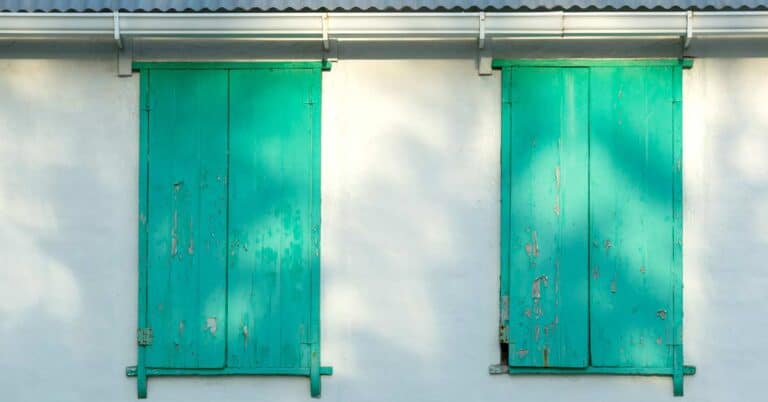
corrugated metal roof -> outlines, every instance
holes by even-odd
[[[681,10],[685,9],[706,10],[755,10],[768,8],[768,3],[764,0],[0,0],[0,11],[7,12],[100,12],[118,10],[126,12],[242,12],[273,11],[455,11],[468,10],[504,11],[529,10]]]

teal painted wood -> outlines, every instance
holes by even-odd
[[[332,375],[332,368],[320,366],[320,115],[321,71],[329,70],[326,62],[301,63],[135,63],[134,68],[141,68],[141,103],[139,211],[139,327],[154,330],[154,343],[139,347],[137,366],[128,367],[125,374],[137,377],[139,397],[146,397],[147,376],[184,375],[297,375],[310,376],[312,396],[320,396],[320,375]],[[203,332],[184,340],[182,333],[190,328],[181,316],[194,315],[205,317]],[[236,313],[262,320],[251,328],[231,318]],[[242,258],[249,249],[260,258]],[[259,294],[244,294],[243,289],[260,289]],[[253,246],[248,240],[250,235],[261,236]],[[190,226],[178,226],[189,218]],[[275,314],[267,318],[257,316],[264,313]],[[165,189],[172,182],[172,193]],[[184,266],[186,271],[172,270]]]
[[[587,216],[588,206],[587,189],[588,167],[588,70],[583,68],[554,68],[520,67],[509,71],[510,115],[505,131],[509,129],[510,186],[509,263],[509,365],[533,367],[585,367],[588,363],[588,247]]]
[[[628,67],[637,67],[666,66],[670,67],[679,66],[683,68],[691,68],[693,64],[693,60],[689,58],[675,59],[634,59],[630,58],[616,59],[605,59],[522,59],[512,60],[494,59],[491,65],[495,68],[522,67]]]
[[[312,229],[311,240],[311,247],[309,259],[311,284],[310,333],[310,391],[312,397],[319,397],[321,393],[321,384],[320,377],[323,373],[323,367],[321,367],[320,304],[321,299],[320,268],[321,246],[321,125],[322,74],[319,69],[312,72],[317,78],[313,80],[310,90],[311,125],[312,129],[311,140],[311,208],[310,213]],[[330,70],[330,62],[324,61],[321,67],[324,71]]]
[[[511,98],[510,93],[511,69],[507,68],[502,71],[502,103],[501,107],[502,121],[500,158],[501,163],[500,198],[501,207],[500,240],[500,272],[499,325],[499,340],[501,347],[507,351],[506,361],[508,360],[509,326],[510,319],[509,312],[509,282],[511,261],[510,256],[510,207],[511,203],[510,168],[510,117],[511,113],[510,102]]]
[[[673,291],[676,267],[674,263],[674,169],[675,161],[674,134],[673,73],[677,68],[669,66],[632,67],[592,67],[590,91],[590,190],[591,283],[590,289],[591,333],[591,360],[594,367],[672,367],[671,345],[676,343],[674,338]]]
[[[262,62],[235,61],[231,62],[133,62],[132,68],[139,71],[149,69],[155,70],[166,69],[171,69],[176,70],[181,69],[188,70],[193,69],[212,70],[231,70],[244,69],[248,70],[267,69],[294,70],[303,69],[316,70],[321,69],[327,72],[331,67],[331,63],[327,61],[318,61],[274,62]]]
[[[630,367],[595,367],[573,368],[547,368],[525,367],[510,367],[507,374],[514,375],[551,375],[555,374],[562,375],[626,375],[649,376],[674,376],[674,369],[669,367],[646,367],[642,368]],[[683,375],[694,375],[697,369],[693,366],[684,366],[681,371]]]
[[[138,323],[138,329],[147,327],[147,318],[146,314],[147,298],[147,203],[148,142],[149,106],[148,102],[149,90],[149,70],[140,75],[140,98],[139,113],[140,119],[139,142],[139,169],[138,178],[139,182],[138,217]],[[147,397],[146,346],[139,345],[137,352],[137,397],[143,399]]]
[[[149,134],[148,207],[148,284],[147,325],[153,329],[154,341],[147,349],[147,365],[151,367],[184,368],[204,368],[223,367],[225,355],[226,277],[227,119],[227,75],[225,71],[201,70],[153,70],[150,77],[149,98],[150,105]]]
[[[674,183],[673,194],[674,198],[673,231],[673,317],[674,321],[673,334],[673,390],[675,396],[684,396],[684,379],[685,369],[683,355],[683,259],[682,251],[683,243],[683,166],[682,101],[682,69],[692,67],[688,65],[683,65],[673,70],[673,93],[674,111],[673,115],[674,145],[673,153],[675,158],[673,179]]]
[[[320,74],[319,70],[232,70],[230,93],[230,177],[229,220],[228,367],[309,367],[311,350],[312,264],[316,254],[312,238],[316,213],[313,203],[313,120],[316,104],[312,98],[312,90]]]
[[[146,376],[215,376],[238,375],[280,376],[310,376],[310,368],[227,368],[220,369],[176,369],[150,368],[146,369]],[[126,368],[126,376],[131,377],[137,376],[137,370],[136,366],[130,366]],[[333,374],[333,368],[324,366],[319,369],[320,375],[326,376]]]
[[[683,395],[683,376],[695,374],[695,367],[683,365],[682,324],[683,314],[682,257],[682,69],[692,67],[691,59],[681,60],[524,60],[496,61],[495,66],[503,67],[502,76],[502,219],[500,310],[505,316],[505,298],[511,296],[509,318],[514,318],[515,283],[529,280],[514,263],[514,249],[521,244],[514,241],[514,219],[527,207],[524,203],[515,208],[515,203],[532,193],[545,191],[539,186],[533,190],[531,177],[518,179],[514,173],[515,157],[519,158],[507,127],[513,127],[517,97],[511,84],[517,72],[524,68],[585,67],[589,72],[589,169],[589,261],[590,359],[589,366],[578,368],[514,366],[515,321],[510,321],[509,374],[582,374],[661,375],[673,376],[674,395]],[[536,119],[534,112],[521,109],[519,113],[523,119]],[[530,90],[518,91],[530,102],[537,100]],[[538,78],[539,86],[546,89],[553,81]],[[501,341],[505,344],[507,331],[502,317]],[[535,125],[546,130],[552,123],[544,121]],[[498,366],[492,366],[492,373],[499,373]]]

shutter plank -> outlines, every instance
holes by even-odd
[[[592,69],[591,86],[590,194],[591,270],[590,304],[591,314],[591,365],[598,367],[670,367],[673,320],[672,293],[674,265],[673,212],[674,166],[673,125],[674,107],[672,100],[673,67],[601,67]]]
[[[148,212],[148,324],[154,332],[154,342],[147,350],[147,364],[151,367],[186,368],[206,368],[223,367],[225,342],[226,235],[227,115],[227,72],[198,70],[153,70],[150,83]]]
[[[587,275],[588,255],[587,213],[588,143],[588,70],[583,68],[550,68],[523,67],[511,69],[508,101],[510,134],[509,242],[509,365],[519,367],[585,367],[588,362],[588,282]]]
[[[319,77],[319,71],[282,69],[278,70],[261,69],[257,70],[232,70],[230,96],[231,110],[229,268],[229,296],[228,366],[233,367],[308,367],[311,295],[310,279],[312,199],[312,115],[315,105],[310,96],[310,88]]]

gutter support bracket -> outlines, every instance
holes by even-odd
[[[322,34],[323,50],[327,52],[328,51],[330,50],[330,46],[328,24],[328,13],[324,13],[321,18],[322,24]]]
[[[565,21],[566,16],[564,11],[559,11],[560,19],[560,38],[565,38],[565,28],[566,30]]]
[[[117,48],[122,49],[123,45],[122,38],[121,39],[119,12],[117,11],[113,11],[113,29],[114,35],[113,35]]]
[[[132,74],[133,50],[133,42],[130,38],[124,42],[120,30],[120,18],[119,11],[115,10],[113,13],[113,39],[114,39],[117,51],[117,73],[118,77],[130,77]]]
[[[477,65],[478,72],[479,76],[492,75],[492,52],[491,50],[492,40],[486,38],[486,16],[485,12],[481,12],[479,16],[478,46]]]
[[[693,10],[688,10],[686,14],[686,31],[684,39],[683,47],[684,51],[689,48],[693,37],[693,22],[694,14]]]
[[[478,44],[478,48],[482,50],[485,46],[486,35],[485,28],[485,24],[486,16],[485,12],[481,12],[479,18],[479,27]]]

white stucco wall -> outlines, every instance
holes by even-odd
[[[343,59],[323,76],[323,176],[322,307],[323,365],[334,365],[335,375],[323,378],[323,400],[334,402],[395,401],[646,401],[673,400],[670,378],[612,377],[516,377],[487,375],[488,365],[498,361],[497,333],[500,85],[499,75],[479,77],[470,58],[431,59],[422,57],[408,60]],[[0,57],[0,388],[2,401],[135,401],[135,379],[124,377],[124,367],[135,364],[138,77],[115,78],[114,56],[108,45],[92,44],[75,51],[28,52],[17,46]],[[684,73],[685,135],[685,361],[698,367],[696,376],[686,378],[686,401],[762,401],[763,362],[767,361],[768,271],[762,266],[768,258],[768,112],[763,97],[768,91],[768,58],[703,57]],[[242,377],[238,378],[151,378],[148,398],[155,401],[310,401],[307,378]]]

